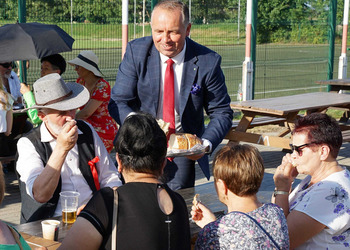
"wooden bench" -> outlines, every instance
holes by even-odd
[[[260,117],[255,117],[251,123],[249,127],[250,128],[256,127],[259,126],[275,124],[276,125],[283,125],[283,123],[287,120],[284,118],[270,117],[266,116],[262,116]],[[233,121],[232,122],[232,128],[236,128],[238,125],[240,121],[241,120],[235,120]]]

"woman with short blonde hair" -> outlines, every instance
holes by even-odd
[[[277,206],[271,203],[263,204],[259,201],[256,195],[261,184],[264,174],[264,169],[262,157],[255,147],[248,145],[227,145],[220,149],[215,156],[213,163],[213,169],[214,181],[219,200],[227,206],[228,213],[221,218],[217,219],[213,213],[201,203],[194,205],[191,212],[192,218],[198,225],[203,228],[199,234],[196,243],[196,249],[289,249],[289,243],[287,223],[282,210]]]

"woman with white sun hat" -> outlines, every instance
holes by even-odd
[[[81,51],[79,55],[68,63],[74,67],[78,75],[78,78],[76,82],[86,87],[90,93],[90,99],[88,103],[80,108],[76,115],[76,119],[81,119],[90,123],[95,129],[109,152],[113,149],[113,141],[116,135],[118,129],[116,123],[110,115],[108,111],[108,105],[111,93],[111,88],[108,82],[102,78],[102,74],[98,66],[98,58],[93,51]]]

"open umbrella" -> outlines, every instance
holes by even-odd
[[[14,24],[8,24],[0,27],[0,62],[8,62],[18,60],[26,60],[39,59],[46,56],[72,50],[72,46],[74,39],[63,30],[56,25],[43,24],[39,23],[18,23]]]

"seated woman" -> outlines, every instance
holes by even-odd
[[[348,170],[342,167],[337,163],[336,159],[342,144],[342,134],[337,121],[325,114],[318,113],[314,113],[301,118],[296,121],[294,130],[292,132],[292,154],[287,154],[283,159],[281,165],[277,167],[274,177],[276,190],[274,200],[276,204],[283,208],[287,220],[289,231],[291,249],[344,249],[350,247],[350,235],[349,231],[350,223],[350,201],[349,197],[350,189],[350,174]],[[307,175],[295,189],[291,193],[291,187],[294,180],[298,173]]]
[[[195,249],[289,249],[289,243],[287,223],[282,210],[277,206],[271,203],[267,204],[262,204],[257,198],[257,193],[261,184],[264,174],[263,160],[257,149],[249,145],[227,145],[220,149],[215,156],[213,163],[213,169],[214,181],[219,200],[227,206],[228,213],[217,220],[213,213],[201,203],[193,204],[191,213],[192,218],[202,229],[199,234],[196,243]]]
[[[30,250],[31,248],[30,247],[19,233],[12,227],[1,221],[0,222],[0,249],[13,250],[21,249],[26,250]],[[3,200],[5,192],[5,181],[1,162],[0,165],[0,205]],[[41,248],[36,248],[36,250],[41,250],[48,249],[45,247],[39,247]]]
[[[188,212],[186,205],[182,197],[170,189],[166,184],[162,184],[159,179],[163,172],[166,161],[167,142],[166,137],[154,118],[147,114],[137,113],[128,117],[125,121],[119,132],[116,142],[118,169],[125,179],[126,184],[117,189],[118,197],[117,232],[117,249],[190,249],[190,236]],[[111,234],[113,213],[114,191],[108,187],[97,192],[92,198],[79,216],[61,245],[61,249],[98,249],[104,247]]]
[[[71,65],[75,66],[75,69],[79,77],[76,82],[81,84],[89,90],[90,94],[90,99],[87,104],[80,108],[76,115],[76,119],[81,119],[90,123],[94,128],[100,137],[109,153],[110,153],[113,148],[113,141],[117,133],[117,124],[110,115],[108,109],[108,104],[110,99],[111,91],[109,83],[102,78],[102,74],[98,67],[98,57],[91,51],[81,51],[78,57],[68,62]]]

